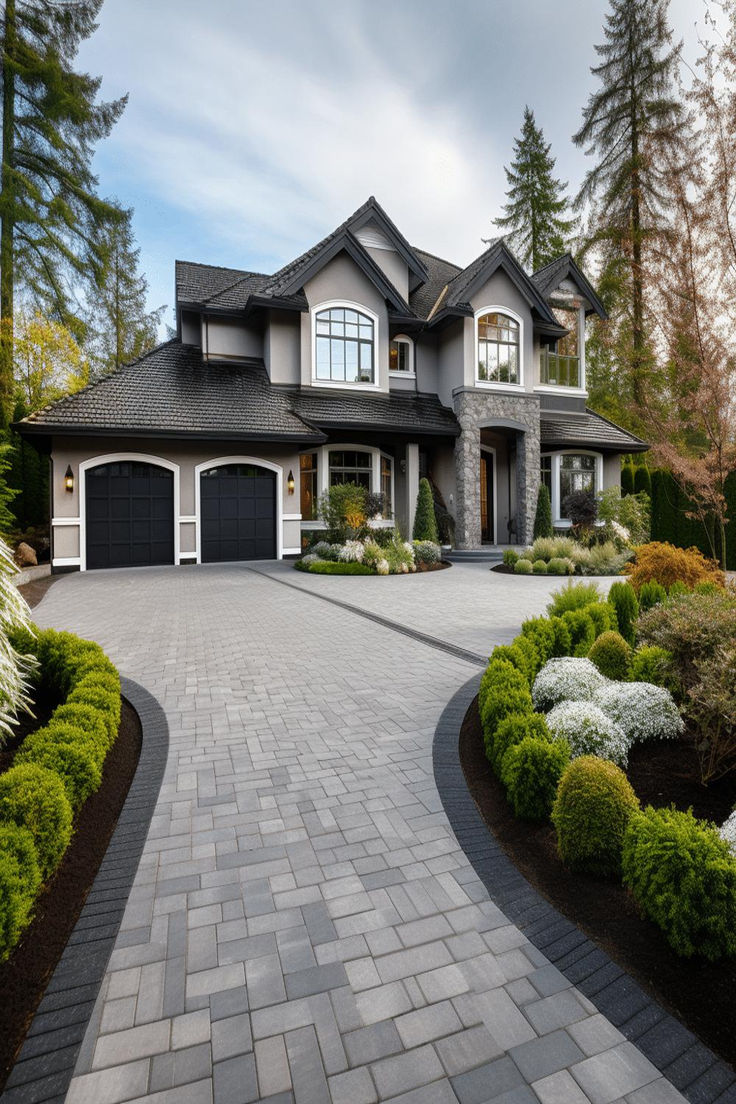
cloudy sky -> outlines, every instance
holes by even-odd
[[[526,103],[533,108],[557,159],[558,173],[575,191],[585,170],[585,156],[570,142],[593,84],[590,71],[607,6],[606,0],[421,0],[136,0],[105,0],[97,33],[81,48],[80,65],[101,76],[106,99],[129,93],[127,111],[94,159],[103,192],[136,209],[134,225],[150,287],[150,305],[173,304],[173,261],[179,258],[270,272],[323,236],[373,193],[412,243],[462,264],[478,255],[504,200],[504,172]],[[671,19],[690,59],[697,55],[695,24],[702,0],[671,0]]]

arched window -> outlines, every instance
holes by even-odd
[[[316,312],[315,379],[332,382],[374,384],[374,356],[375,330],[373,318],[351,307],[330,307]]]
[[[520,323],[509,315],[494,311],[479,315],[477,322],[478,363],[477,378],[482,382],[513,384],[520,384]]]
[[[413,344],[410,338],[403,335],[397,335],[390,341],[389,348],[389,369],[390,373],[414,374],[413,351]]]

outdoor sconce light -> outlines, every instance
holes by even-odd
[[[289,495],[293,495],[295,490],[295,482],[292,469],[288,472],[287,483],[287,490]]]
[[[68,465],[65,474],[64,478],[64,482],[65,488],[67,492],[72,493],[74,489],[74,475],[70,465]]]

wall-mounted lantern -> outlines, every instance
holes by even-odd
[[[65,473],[64,480],[64,485],[67,492],[72,493],[74,489],[74,475],[70,465],[68,465]]]
[[[295,482],[293,472],[291,469],[288,474],[287,481],[287,490],[289,495],[293,495],[295,491]]]

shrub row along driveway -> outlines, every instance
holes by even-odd
[[[493,905],[451,832],[434,784],[430,751],[436,722],[451,695],[480,667],[239,566],[212,566],[195,569],[151,569],[72,576],[55,583],[36,612],[40,624],[66,628],[99,641],[123,673],[143,684],[164,706],[172,733],[169,762],[147,845],[67,1099],[70,1104],[110,1104],[131,1099],[161,1104],[232,1104],[269,1098],[306,1104],[328,1101],[482,1102],[581,1101],[662,1104],[681,1099],[634,1046],[626,1042]],[[383,617],[401,619],[398,587],[409,582],[431,612],[421,630],[443,636],[443,604],[488,580],[488,573],[457,567],[421,579],[366,580],[384,600]],[[515,624],[539,610],[555,583],[494,577],[493,588],[515,611]],[[452,642],[488,650],[489,602],[464,606],[465,631]],[[353,580],[335,579],[341,598],[351,601]]]

